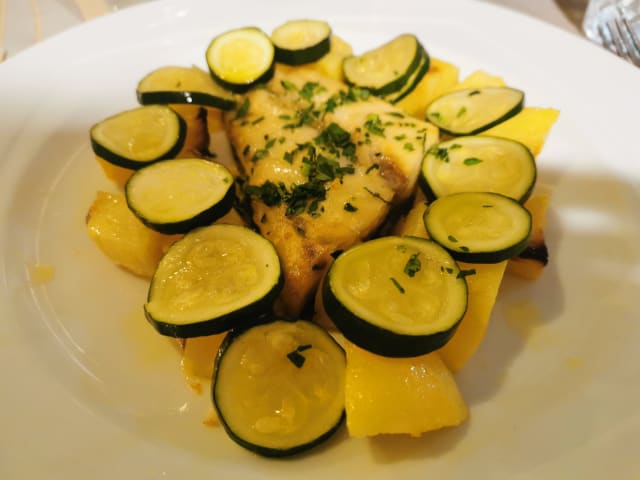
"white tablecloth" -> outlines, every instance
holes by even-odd
[[[134,4],[148,2],[154,0],[0,0],[0,60],[3,52],[8,56],[15,55],[25,48],[88,19],[119,9],[124,9]],[[553,0],[475,0],[498,4],[524,13],[555,25],[568,31],[579,32],[576,28],[564,15],[562,11]]]

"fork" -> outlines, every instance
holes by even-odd
[[[630,20],[625,13],[620,7],[613,7],[609,11],[606,19],[601,22],[598,26],[598,33],[604,47],[621,57],[640,67],[640,38]]]

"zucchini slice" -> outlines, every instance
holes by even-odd
[[[275,62],[275,49],[270,37],[261,30],[255,27],[246,27],[228,31],[214,38],[206,50],[206,60],[212,76],[222,87],[237,93],[244,93],[254,84],[267,82],[273,75]]]
[[[417,86],[427,73],[430,67],[430,58],[426,50],[424,49],[420,63],[412,75],[407,80],[404,86],[398,91],[386,96],[385,99],[391,103],[397,103],[411,93]]]
[[[423,217],[425,227],[431,239],[446,248],[455,260],[472,263],[497,263],[518,255],[527,247],[532,229],[532,216],[526,208],[511,198],[496,193],[480,192],[466,192],[440,197],[428,206]]]
[[[295,66],[310,63],[318,60],[329,52],[331,44],[331,28],[327,22],[316,20],[293,20],[285,23],[274,29],[271,35],[271,39],[275,48],[275,58],[277,62]]]
[[[482,135],[459,137],[442,142],[430,148],[423,161],[421,168],[420,183],[427,197],[431,201],[446,195],[463,192],[491,192],[503,194],[522,203],[528,198],[536,182],[537,172],[534,157],[524,144],[510,139]]]
[[[220,348],[216,359],[212,389],[213,402],[221,422],[230,438],[243,447],[264,456],[281,457],[305,451],[328,439],[343,423],[344,415],[345,354],[341,347],[322,327],[305,320],[292,321],[277,320],[229,333]]]
[[[407,83],[421,63],[425,50],[414,34],[402,34],[383,45],[358,56],[347,57],[342,64],[346,80],[351,85],[366,89],[377,95],[382,96],[395,93],[401,90]]]
[[[388,236],[365,242],[342,253],[331,266],[325,279],[322,294],[323,306],[329,317],[348,340],[373,353],[391,357],[411,357],[428,353],[441,347],[451,338],[466,310],[467,302],[467,286],[463,273],[449,253],[435,242],[417,237]]]
[[[157,69],[149,73],[138,83],[136,92],[138,100],[142,105],[155,104],[185,104],[205,106],[226,110],[232,110],[236,104],[235,96],[232,92],[222,87],[214,81],[209,73],[197,67],[166,66]]]
[[[153,162],[174,157],[181,150],[185,140],[186,132],[186,125],[183,119],[170,108],[163,105],[148,105],[121,112],[99,122],[90,128],[90,137],[92,149],[97,156],[111,163],[124,168],[136,170]]]
[[[269,311],[283,284],[283,279],[278,256],[273,246],[268,240],[246,227],[227,224],[215,224],[193,230],[172,245],[160,261],[150,284],[147,301],[144,307],[146,317],[159,333],[167,336],[186,338],[214,334],[255,322],[260,315]]]
[[[453,136],[466,135],[474,135],[490,128],[512,117],[522,110],[524,103],[524,92],[513,88],[496,86],[456,91],[439,97],[429,104],[426,111],[426,119],[440,128],[443,132]]]
[[[159,232],[168,234],[185,233],[194,228],[212,223],[227,213],[232,208],[234,199],[234,178],[231,172],[221,164],[198,158],[181,158],[161,161],[138,170],[130,177],[125,186],[125,191],[127,203],[132,212],[147,226]]]

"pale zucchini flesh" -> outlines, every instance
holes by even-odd
[[[527,209],[515,200],[499,194],[483,192],[467,192],[448,195],[440,198],[429,204],[424,215],[425,228],[431,239],[446,248],[456,260],[472,263],[497,263],[516,256],[522,252],[528,244],[532,227],[532,218]]]
[[[417,86],[427,73],[430,67],[430,58],[426,50],[423,50],[422,57],[420,63],[414,72],[406,81],[405,85],[398,91],[383,97],[388,101],[392,103],[397,103],[414,91]]]
[[[524,91],[508,87],[496,87],[465,89],[446,94],[434,100],[427,108],[426,119],[436,125],[445,133],[452,135],[474,135],[490,128],[512,117],[522,110],[524,103]]]
[[[363,348],[377,354],[394,357],[405,357],[421,355],[442,347],[453,334],[466,309],[467,301],[467,289],[463,274],[454,260],[446,250],[432,241],[415,237],[400,237],[390,236],[371,240],[350,249],[340,255],[333,264],[324,283],[323,304],[325,310],[333,322],[346,338]]]
[[[233,109],[236,103],[235,96],[232,92],[222,87],[214,81],[209,73],[197,67],[165,66],[148,73],[138,84],[136,92],[139,102],[144,105],[149,104],[183,104],[198,105],[228,110]]]
[[[305,320],[294,321],[276,320],[246,329],[234,330],[225,339],[216,358],[212,393],[214,404],[221,422],[231,439],[243,447],[265,456],[280,457],[296,454],[318,445],[332,435],[344,420],[344,391],[346,360],[343,349],[321,326]]]
[[[423,161],[421,169],[420,182],[426,196],[431,200],[454,193],[469,192],[490,192],[502,194],[523,203],[528,198],[536,182],[537,172],[534,157],[524,144],[509,139],[482,135],[458,137],[440,143],[429,149]]]
[[[122,167],[132,169],[137,169],[156,161],[173,157],[179,152],[184,143],[186,132],[186,125],[180,116],[167,106],[161,105],[148,105],[124,111],[100,121],[91,128],[90,133],[91,145],[95,154],[109,162]]]
[[[232,208],[234,197],[234,176],[225,166],[208,160],[197,158],[182,158],[161,161],[140,169],[131,176],[125,186],[126,199],[131,211],[147,226],[162,233],[185,233],[193,228],[212,223],[224,215]]]
[[[254,27],[247,27],[228,31],[214,38],[207,49],[206,54],[206,60],[212,76],[222,87],[227,88],[237,93],[241,93],[246,91],[255,84],[265,82],[272,77],[274,71],[275,57],[275,49],[270,37],[261,30]]]
[[[272,304],[282,285],[282,275],[277,254],[273,246],[268,240],[246,227],[227,224],[215,224],[193,230],[172,245],[159,263],[150,285],[147,301],[144,308],[147,318],[161,334],[182,338],[214,334],[255,322],[258,316],[271,310]]]
[[[362,55],[349,57],[344,60],[343,69],[347,82],[355,86],[366,89],[377,95],[387,95],[399,91],[407,82],[419,66],[424,54],[424,48],[414,34],[402,34],[381,46],[366,52]]]
[[[317,61],[329,52],[331,44],[331,28],[327,22],[316,20],[291,20],[274,29],[271,35],[271,38],[275,48],[276,61],[290,65],[301,65]]]

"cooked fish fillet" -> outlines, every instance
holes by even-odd
[[[240,108],[226,117],[229,139],[247,177],[246,190],[251,202],[253,219],[263,235],[273,243],[279,254],[285,278],[279,313],[296,318],[314,292],[333,255],[369,237],[384,221],[393,205],[405,200],[413,193],[423,155],[438,139],[437,127],[407,115],[392,105],[312,71],[289,69],[285,72],[277,70],[273,79],[263,88],[255,89],[246,94]]]

